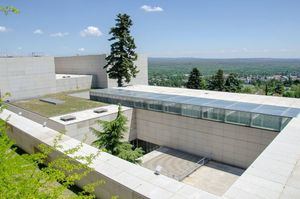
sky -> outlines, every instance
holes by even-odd
[[[45,55],[62,56],[68,55],[110,53],[109,30],[115,23],[117,13],[126,13],[130,15],[134,24],[130,30],[135,40],[138,53],[145,54],[151,57],[188,57],[211,58],[300,58],[300,0],[1,0],[0,5],[12,5],[20,9],[20,14],[0,15],[0,55],[28,55],[33,52]]]

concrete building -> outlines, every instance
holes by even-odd
[[[120,103],[126,106],[136,108],[135,112],[137,135],[136,139],[162,146],[166,146],[204,157],[208,157],[218,161],[243,168],[247,169],[259,155],[272,141],[278,134],[288,124],[291,119],[298,116],[300,112],[300,100],[298,99],[258,96],[208,91],[161,87],[149,86],[131,86],[124,88],[116,88],[91,91],[91,99],[111,103]]]
[[[185,199],[212,198],[236,199],[245,198],[257,199],[266,198],[300,198],[300,190],[299,164],[300,158],[300,119],[300,100],[296,99],[231,93],[174,88],[143,86],[138,85],[121,88],[101,89],[90,91],[91,99],[114,103],[120,102],[132,108],[125,108],[126,112],[131,119],[130,126],[134,126],[128,136],[127,140],[139,139],[147,142],[182,151],[183,154],[192,154],[192,157],[209,157],[208,163],[204,162],[193,169],[184,180],[174,180],[172,175],[156,175],[154,171],[125,161],[104,152],[94,161],[92,167],[96,170],[85,179],[77,183],[79,187],[96,179],[103,179],[106,183],[96,189],[96,196],[100,198],[110,198],[113,194],[127,199],[140,198],[164,198],[168,199],[181,198]],[[10,135],[22,149],[30,153],[40,143],[50,144],[54,137],[60,133],[49,125],[44,126],[39,122],[34,121],[24,114],[20,115],[6,109],[0,116],[3,120],[9,117],[8,124],[12,126]],[[49,119],[68,128],[69,134],[64,137],[60,144],[67,148],[78,145],[81,133],[77,134],[77,128],[82,127],[87,129],[97,116],[92,114],[91,110],[74,113],[79,120],[65,123],[59,120],[59,116]],[[221,164],[236,166],[242,169],[241,175],[233,178],[226,173],[220,173],[223,177],[228,177],[230,181],[219,181],[220,176],[212,175],[211,170],[200,170],[207,165],[212,165],[212,160],[217,161],[213,164]],[[167,150],[160,151],[162,155],[167,152],[168,157],[149,153],[144,158],[151,160],[157,158],[164,159],[174,171],[185,165],[172,162],[170,158],[181,159]],[[84,143],[79,153],[84,154],[96,153],[97,149]],[[189,184],[193,178],[200,182],[197,186]],[[185,156],[184,160],[186,164],[193,164],[189,158]],[[110,105],[111,113],[115,113],[115,105]],[[215,183],[210,185],[214,180],[206,177],[218,178]],[[221,187],[223,191],[215,193],[214,191]],[[202,171],[211,173],[206,174]]]
[[[14,100],[30,98],[58,92],[80,90],[94,88],[108,88],[116,85],[116,81],[109,79],[107,74],[103,67],[106,63],[105,56],[107,55],[104,54],[100,55],[75,56],[69,57],[0,57],[0,92],[2,97],[7,92],[11,94],[10,100]],[[148,84],[148,68],[147,57],[143,56],[140,56],[136,63],[140,72],[129,84]]]
[[[87,155],[99,151],[90,144],[96,139],[89,128],[102,128],[95,124],[97,120],[113,120],[117,112],[117,103],[122,103],[124,113],[128,120],[128,130],[125,134],[124,139],[146,149],[147,153],[142,159],[142,165],[136,165],[103,152],[93,162],[91,166],[94,170],[91,175],[78,182],[77,186],[82,187],[95,179],[102,179],[107,183],[96,188],[96,196],[100,198],[111,198],[114,194],[127,199],[146,198],[180,199],[211,198],[237,199],[242,198],[300,198],[300,134],[300,99],[298,99],[188,89],[147,86],[147,59],[142,57],[136,62],[141,73],[127,87],[115,88],[116,81],[109,79],[103,68],[105,64],[105,55],[91,55],[89,56],[61,57],[34,57],[0,58],[0,93],[10,92],[13,100],[36,97],[57,92],[95,88],[103,88],[90,91],[90,99],[107,103],[112,105],[100,103],[104,112],[95,112],[100,106],[65,114],[46,117],[21,107],[10,104],[7,109],[0,113],[0,119],[6,120],[11,127],[8,133],[18,146],[29,153],[33,153],[38,145],[42,143],[52,145],[55,137],[62,131],[66,132],[61,141],[62,147],[68,148],[78,146],[85,135],[89,136],[78,153]],[[75,118],[67,122],[61,119],[65,116],[71,116]]]

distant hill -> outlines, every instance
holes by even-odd
[[[300,75],[300,59],[284,59],[264,58],[226,59],[212,59],[190,58],[149,58],[149,71],[150,75],[154,73],[159,73],[163,74],[167,73],[182,74],[186,74],[190,72],[192,68],[196,67],[196,68],[200,69],[201,73],[205,75],[210,75],[214,73],[219,69],[223,69],[227,73],[237,73],[242,76],[243,75],[267,75],[282,74],[286,75],[289,74]]]

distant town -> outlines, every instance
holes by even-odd
[[[217,90],[209,87],[210,78],[220,69],[223,71],[224,79],[224,84],[227,77],[231,74],[235,74],[235,78],[239,81],[240,88],[235,91],[236,92],[266,95],[270,95],[300,98],[300,59],[221,59],[208,59],[186,58],[149,58],[149,84],[151,85],[175,87],[186,87],[190,74],[193,68],[198,68],[200,75],[204,82],[204,86],[200,89]],[[230,90],[231,93],[234,90]]]

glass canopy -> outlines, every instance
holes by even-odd
[[[293,117],[297,117],[300,112],[300,108],[294,108],[278,106],[266,105],[251,103],[240,102],[196,97],[179,95],[154,93],[150,92],[134,91],[122,89],[99,89],[97,90],[91,90],[90,95],[91,99],[108,103],[116,104],[119,103],[125,106],[155,111],[157,111],[186,116],[196,118],[205,119],[240,125],[277,131],[281,131]]]

